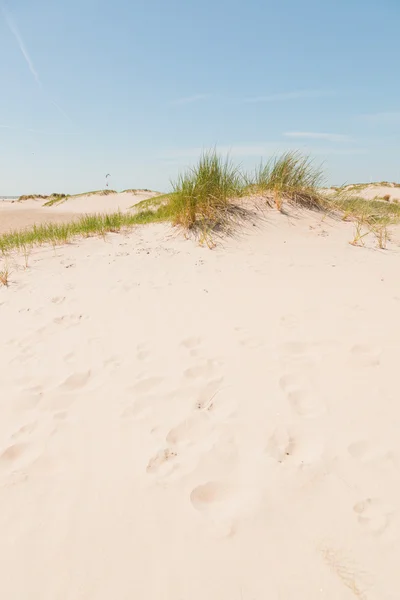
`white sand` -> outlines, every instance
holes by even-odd
[[[399,598],[400,522],[400,457],[398,371],[400,352],[400,246],[394,240],[386,251],[375,250],[372,238],[365,238],[369,248],[351,247],[352,225],[314,215],[286,217],[271,210],[265,223],[249,229],[240,240],[231,239],[213,252],[199,247],[165,226],[142,227],[127,235],[109,235],[106,241],[91,239],[58,249],[56,257],[52,248],[34,251],[27,270],[11,263],[10,288],[0,288],[1,349],[0,458],[0,597],[9,600],[392,600]]]
[[[126,212],[141,201],[157,196],[157,192],[138,191],[137,193],[123,193],[104,195],[99,194],[70,197],[65,201],[51,206],[44,206],[46,200],[40,199],[31,199],[19,202],[0,202],[0,234],[13,229],[20,229],[37,224],[53,222],[61,223],[66,222],[85,214],[101,213]]]
[[[388,195],[390,196],[390,200],[400,200],[400,187],[396,187],[375,185],[370,185],[356,194],[361,197],[370,200],[377,198],[383,198]]]
[[[351,184],[344,187],[344,191],[349,191],[350,195],[368,200],[372,200],[376,199],[383,200],[385,196],[389,196],[389,202],[400,201],[400,186],[397,184],[380,185],[380,184],[373,183],[371,184],[366,184],[360,188],[356,187],[359,184]],[[329,195],[334,195],[338,188],[327,188],[323,191]]]

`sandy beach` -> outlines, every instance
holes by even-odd
[[[272,210],[211,251],[167,224],[136,228],[130,232],[77,241],[61,247],[32,249],[28,262],[18,252],[8,257],[9,287],[0,287],[1,348],[0,461],[0,594],[8,600],[130,600],[135,597],[145,600],[274,600],[395,600],[398,596],[398,559],[400,546],[399,407],[396,378],[400,345],[399,228],[393,226],[387,250],[378,250],[372,235],[362,248],[351,246],[353,224],[313,212],[290,209],[286,215]],[[66,205],[55,208],[62,215]]]
[[[65,202],[46,207],[45,200],[30,199],[20,202],[0,202],[0,234],[15,229],[21,229],[45,223],[65,223],[78,218],[83,215],[97,213],[107,214],[119,211],[124,212],[139,202],[157,195],[156,192],[140,192],[134,193],[127,192],[108,195],[93,194],[67,198]]]

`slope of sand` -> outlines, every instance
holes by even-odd
[[[384,198],[386,196],[390,196],[390,200],[400,200],[400,187],[395,187],[383,185],[368,185],[368,186],[356,193],[361,197],[370,200],[377,198],[380,199]]]
[[[390,184],[384,185],[373,183],[370,184],[351,184],[344,187],[343,189],[356,197],[363,198],[367,200],[372,200],[376,199],[383,200],[385,196],[390,196],[389,201],[400,201],[400,184]],[[329,195],[336,194],[337,188],[330,188],[323,190]]]
[[[120,211],[125,212],[140,201],[156,196],[157,192],[140,192],[134,193],[127,192],[107,195],[95,194],[69,197],[66,201],[49,207],[44,206],[44,200],[36,200],[32,199],[21,202],[0,202],[0,234],[13,229],[20,229],[37,224],[52,222],[61,223],[70,221],[84,214],[97,213],[111,213]]]
[[[139,228],[127,235],[109,235],[106,242],[93,238],[60,248],[34,250],[25,271],[23,258],[9,259],[10,287],[0,288],[1,350],[0,456],[0,593],[6,600],[179,600],[293,600],[397,600],[399,592],[400,524],[400,457],[398,371],[400,351],[400,295],[398,231],[386,251],[375,250],[372,238],[365,238],[367,248],[351,247],[352,225],[316,215],[293,214],[289,217],[271,211],[265,219],[211,252],[162,225]]]

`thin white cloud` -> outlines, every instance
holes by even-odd
[[[14,20],[13,19],[11,14],[4,5],[1,5],[1,11],[8,27],[14,37],[32,75],[37,84],[51,103],[67,120],[72,121],[68,114],[51,98],[46,94],[38,73],[35,67],[32,59],[27,49],[20,33]]]
[[[26,48],[23,40],[11,15],[3,5],[2,10],[3,14],[8,27],[15,38],[22,54],[25,60],[32,75],[36,81],[39,86],[42,86],[38,73],[35,68],[32,60]]]
[[[184,105],[193,103],[208,99],[212,96],[209,94],[196,94],[194,95],[180,98],[172,102],[173,105]]]
[[[285,132],[283,135],[286,137],[301,139],[321,140],[325,141],[334,142],[349,142],[353,140],[347,135],[341,134],[337,134],[318,132],[309,132],[293,131],[291,132]]]
[[[390,124],[400,124],[400,111],[391,111],[393,112],[387,111],[389,112],[378,112],[378,113],[362,115],[363,119],[373,123]]]
[[[334,93],[332,91],[322,90],[299,90],[287,92],[275,93],[267,95],[244,98],[241,102],[246,103],[263,103],[281,101],[295,100],[300,99],[307,99],[318,98],[332,95]]]

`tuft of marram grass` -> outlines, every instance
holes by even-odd
[[[88,237],[98,235],[104,236],[107,232],[117,232],[123,229],[142,224],[166,221],[170,218],[169,206],[161,206],[155,210],[144,210],[134,213],[89,214],[71,222],[58,224],[48,223],[37,225],[27,229],[11,231],[0,236],[0,251],[4,254],[14,249],[23,250],[24,253],[34,246],[50,243],[54,245],[67,243],[78,237]]]
[[[254,192],[263,193],[269,192],[273,194],[277,208],[281,209],[284,200],[309,208],[321,208],[325,206],[325,198],[321,190],[323,182],[323,173],[321,167],[315,167],[313,162],[308,156],[304,156],[296,151],[289,151],[278,157],[271,160],[265,164],[261,163],[256,171],[253,180],[249,180],[250,187]]]
[[[229,158],[224,159],[214,151],[208,151],[201,156],[197,165],[189,169],[184,173],[173,183],[173,191],[169,197],[169,207],[173,223],[187,229],[200,229],[203,233],[221,229],[228,229],[235,214],[235,205],[231,200],[244,195],[245,183],[241,170],[231,162]]]

